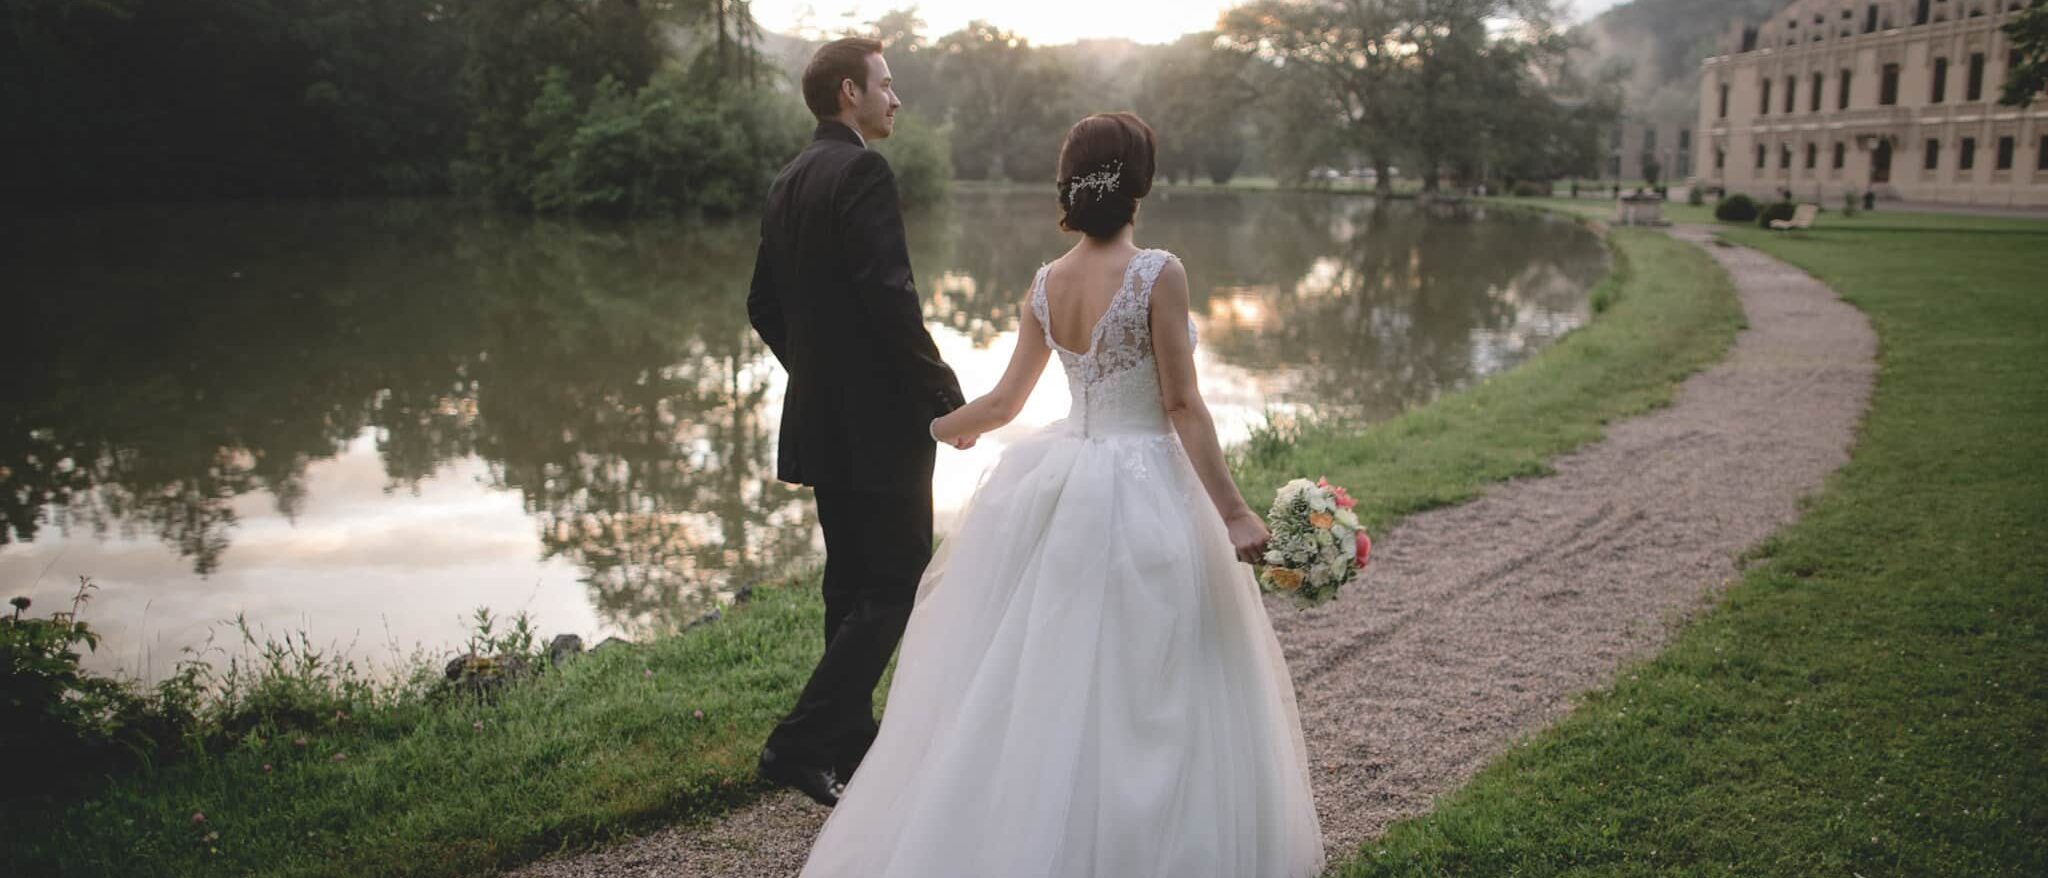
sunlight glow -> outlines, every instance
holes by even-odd
[[[926,37],[933,40],[978,19],[1015,32],[1038,45],[1060,45],[1088,39],[1126,39],[1145,44],[1169,44],[1184,34],[1214,29],[1224,11],[1240,3],[1227,0],[1128,0],[1107,4],[1090,0],[1041,0],[1028,4],[980,0],[756,0],[751,9],[766,30],[812,37],[833,36],[862,26],[893,9],[915,6],[927,24]],[[1584,21],[1616,4],[1621,0],[1568,0],[1565,21]]]
[[[1222,11],[1235,4],[1218,0],[1138,0],[1109,4],[1084,0],[1041,0],[1027,5],[986,0],[760,0],[753,4],[753,13],[766,30],[815,36],[859,28],[889,10],[915,5],[927,24],[926,38],[935,39],[978,19],[1015,32],[1038,45],[1068,44],[1082,39],[1123,38],[1150,44],[1170,43],[1183,34],[1213,29]]]

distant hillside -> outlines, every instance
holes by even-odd
[[[1626,113],[1642,119],[1682,121],[1697,118],[1697,76],[1701,61],[1714,52],[1717,40],[1736,18],[1753,23],[1763,20],[1789,5],[1790,0],[1636,0],[1605,11],[1580,29],[1591,43],[1591,53],[1599,64],[1622,62],[1631,66]]]

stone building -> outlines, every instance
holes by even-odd
[[[1873,192],[1882,199],[2002,206],[2048,206],[2048,100],[2038,100],[2026,111],[1997,103],[2009,66],[2018,59],[1999,27],[2027,5],[2026,0],[1795,0],[1767,22],[1737,24],[1723,39],[1720,54],[1704,61],[1700,85],[1698,182],[1763,198],[1788,189],[1797,200],[1839,202],[1845,193]]]
[[[1659,179],[1666,182],[1686,179],[1693,174],[1693,123],[1689,121],[1655,121],[1625,117],[1609,134],[1607,165],[1602,170],[1604,180],[1631,182],[1645,179],[1648,160],[1654,157],[1659,169]]]

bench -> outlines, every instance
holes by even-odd
[[[1820,209],[1814,204],[1802,203],[1797,206],[1794,216],[1789,220],[1772,220],[1769,224],[1769,229],[1781,231],[1810,229]]]

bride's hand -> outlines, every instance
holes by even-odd
[[[972,448],[978,440],[978,434],[964,433],[955,434],[950,431],[948,422],[951,416],[947,415],[933,420],[930,426],[930,433],[935,440],[949,445],[959,450],[966,450]]]
[[[1229,538],[1239,561],[1250,564],[1260,563],[1263,559],[1271,535],[1265,524],[1256,514],[1246,510],[1226,520]]]

